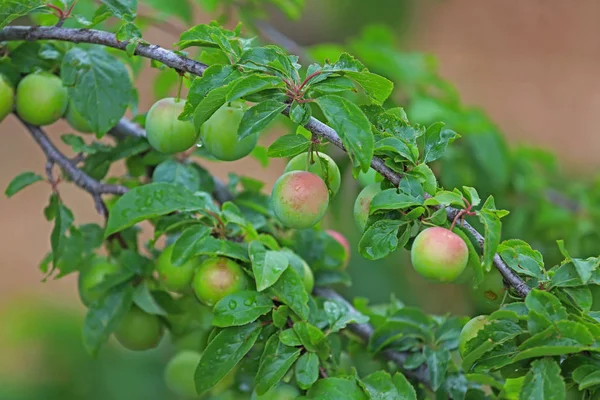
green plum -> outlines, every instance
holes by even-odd
[[[308,171],[318,176],[324,180],[333,195],[334,195],[339,191],[341,183],[341,175],[338,167],[334,160],[328,155],[323,153],[313,154],[313,162],[309,164],[309,153],[303,153],[296,156],[290,160],[285,169],[284,172],[297,171]],[[322,162],[324,161],[328,167],[326,168],[327,174],[326,178],[322,166]]]
[[[78,280],[78,287],[80,298],[83,304],[88,307],[93,303],[103,297],[107,290],[94,290],[94,288],[103,282],[112,275],[117,275],[120,271],[120,265],[110,262],[103,258],[97,260],[83,268],[79,273]]]
[[[327,209],[329,201],[329,193],[325,184],[321,178],[312,173],[304,171],[292,171],[284,174],[276,181],[271,196],[274,214],[282,224],[290,228],[299,229],[312,227],[322,219]]]
[[[70,102],[65,115],[67,121],[72,128],[82,133],[92,133],[92,128],[90,124],[81,114],[75,107],[73,103]]]
[[[371,202],[375,195],[381,191],[381,183],[375,183],[367,186],[360,192],[355,201],[354,208],[354,216],[358,226],[361,232],[364,231],[369,216],[370,206]]]
[[[147,350],[155,347],[159,344],[163,334],[163,330],[161,322],[158,316],[147,313],[134,305],[130,309],[121,322],[119,326],[114,333],[116,339],[122,346],[130,350],[137,351]]]
[[[16,110],[19,116],[26,122],[32,125],[41,126],[52,124],[58,120],[64,115],[68,105],[68,93],[61,80],[58,76],[45,72],[31,73],[21,80],[17,87],[16,96]]]
[[[0,75],[0,122],[9,114],[13,111],[14,106],[15,96],[14,89],[8,79],[2,75]]]
[[[487,316],[482,315],[473,318],[466,323],[460,333],[459,338],[459,351],[462,357],[466,354],[467,346],[467,342],[473,338],[476,337],[478,332],[486,325],[490,322]]]
[[[162,153],[169,154],[183,152],[196,144],[199,136],[196,132],[193,124],[190,120],[182,121],[177,118],[183,110],[185,103],[183,99],[178,100],[174,98],[165,98],[156,102],[150,109],[147,114],[145,127],[148,141],[153,148]]]
[[[164,249],[162,253],[158,258],[156,264],[156,269],[160,279],[168,290],[176,292],[183,292],[189,289],[196,269],[200,266],[200,259],[196,257],[190,259],[181,266],[177,266],[172,263],[171,258],[173,251],[173,244]]]
[[[479,285],[478,287],[472,290],[473,301],[477,311],[483,313],[491,313],[497,310],[505,299],[506,289],[502,276],[496,268],[492,268],[492,270],[484,275],[483,281]]]
[[[164,378],[167,386],[171,391],[181,396],[192,397],[199,397],[196,392],[194,376],[196,368],[200,362],[201,354],[197,352],[188,350],[185,350],[178,353],[167,363],[164,374]]]
[[[466,244],[461,237],[449,230],[441,227],[432,227],[424,230],[418,234],[413,243],[411,251],[411,259],[414,269],[423,277],[441,282],[450,282],[456,279],[466,269],[468,258],[468,249]]]
[[[372,168],[368,168],[370,169],[366,172],[360,171],[357,177],[358,182],[361,186],[365,187],[378,182],[377,177],[378,179],[378,175],[377,171]]]
[[[245,105],[239,105],[225,105],[218,109],[201,127],[201,134],[202,144],[207,150],[211,154],[219,160],[226,161],[234,161],[242,158],[250,154],[257,144],[258,138],[258,134],[253,134],[240,140],[238,137],[238,129],[246,108]]]
[[[202,303],[210,307],[214,306],[224,296],[238,292],[247,288],[249,284],[248,278],[240,266],[233,260],[223,257],[216,257],[205,260],[197,269],[192,282],[192,286],[197,297]]]

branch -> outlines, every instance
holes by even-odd
[[[17,115],[17,117],[24,125],[45,154],[47,159],[46,167],[46,171],[50,180],[55,181],[52,171],[53,164],[60,166],[76,185],[89,193],[94,200],[97,211],[106,218],[107,216],[107,210],[101,198],[101,194],[110,194],[121,195],[128,191],[126,187],[120,185],[104,184],[97,181],[76,167],[75,163],[58,150],[50,140],[41,128],[30,124],[24,121]],[[50,182],[54,185],[56,182]]]
[[[128,42],[118,42],[114,34],[97,30],[62,28],[58,27],[37,27],[9,26],[0,30],[0,41],[15,40],[57,40],[78,43],[88,43],[99,44],[119,49],[124,50]],[[180,71],[187,72],[200,76],[207,67],[206,65],[179,55],[155,45],[140,44],[136,49],[135,54],[159,61]],[[530,289],[525,282],[505,264],[497,253],[494,258],[494,265],[502,275],[505,281],[513,287],[519,296],[524,297],[529,293]],[[317,135],[327,139],[339,148],[345,150],[340,138],[334,130],[312,116],[305,128]],[[401,176],[386,166],[383,160],[374,156],[371,165],[378,172],[395,185],[399,184]],[[483,245],[483,237],[465,221],[462,226],[471,232],[479,243]],[[453,208],[447,208],[449,220],[460,211]]]

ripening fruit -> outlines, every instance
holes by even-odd
[[[211,307],[215,305],[220,299],[227,295],[235,293],[248,288],[248,279],[239,265],[232,260],[224,257],[217,257],[205,260],[199,267],[196,272],[192,282],[192,286],[198,299],[204,304]]]
[[[481,330],[484,326],[490,322],[487,316],[482,315],[473,318],[465,324],[459,336],[459,351],[462,357],[466,354],[467,342],[476,336],[479,330]]]
[[[254,134],[238,140],[238,129],[246,108],[245,105],[238,105],[234,106],[226,105],[218,109],[202,126],[200,130],[201,132],[202,145],[216,158],[223,161],[234,161],[242,158],[251,153],[258,141],[258,134]]]
[[[162,253],[158,258],[156,264],[156,268],[160,279],[168,290],[177,292],[181,292],[189,289],[196,269],[200,264],[199,259],[195,258],[189,259],[187,262],[180,266],[176,266],[171,262],[171,258],[173,251],[173,244],[164,249]]]
[[[381,191],[381,187],[380,183],[374,183],[367,186],[360,192],[355,201],[354,208],[354,216],[358,226],[361,232],[364,231],[369,216],[370,206],[372,200],[377,193]]]
[[[329,194],[326,186],[322,179],[316,175],[312,173],[304,171],[292,171],[284,174],[277,180],[273,188],[272,195],[272,202],[274,214],[280,221],[284,225],[290,228],[300,229],[312,227],[322,219],[327,209],[329,201]]]
[[[345,253],[344,261],[343,262],[341,266],[341,269],[345,269],[347,266],[349,262],[350,258],[350,254],[351,252],[349,243],[345,236],[338,232],[333,230],[326,230],[326,233],[330,235],[332,237],[339,243],[343,246]]]
[[[291,159],[284,170],[285,173],[292,171],[308,171],[318,176],[325,181],[332,194],[335,195],[339,190],[341,183],[341,175],[338,166],[332,158],[326,154],[323,153],[313,154],[313,163],[309,165],[309,157],[308,153],[302,153]],[[325,174],[322,167],[322,161],[325,161],[327,165],[327,179],[325,179]]]
[[[94,290],[94,288],[103,282],[111,275],[114,275],[118,273],[120,269],[119,265],[100,259],[81,270],[78,277],[78,286],[80,298],[83,304],[88,307],[93,303],[103,297],[106,291]]]
[[[170,360],[166,366],[164,374],[165,381],[168,388],[175,393],[181,396],[188,397],[198,397],[196,392],[194,376],[201,357],[201,354],[195,351],[186,350],[178,353]]]
[[[70,102],[66,112],[66,119],[70,126],[74,129],[82,133],[91,133],[92,129],[89,122],[77,111],[72,102]]]
[[[20,81],[17,88],[16,101],[16,109],[18,114],[22,119],[30,124],[38,126],[48,125],[54,123],[64,115],[68,105],[68,93],[61,80],[58,76],[45,72],[33,73],[28,75]]]
[[[14,90],[9,80],[2,75],[0,75],[0,122],[9,114],[13,111],[14,103]]]
[[[163,333],[161,322],[158,316],[146,313],[134,304],[122,320],[120,325],[114,333],[116,339],[121,345],[130,350],[138,351],[147,350],[156,347],[159,343],[162,337]]]
[[[279,383],[263,395],[258,395],[254,391],[250,400],[295,400],[300,394],[299,390],[295,387],[288,384],[283,383]]]
[[[365,187],[372,184],[377,183],[377,175],[378,175],[377,171],[372,168],[368,168],[370,169],[366,172],[360,171],[357,177],[357,179],[361,186]]]
[[[418,234],[413,243],[411,251],[411,259],[414,269],[421,275],[426,278],[442,282],[450,282],[454,280],[465,270],[468,259],[468,249],[462,238],[449,230],[441,227],[433,227],[426,229]]]
[[[186,101],[182,99],[178,101],[174,98],[165,98],[156,102],[150,109],[147,114],[145,127],[148,141],[153,148],[162,153],[169,154],[183,152],[196,144],[198,140],[198,135],[191,121],[181,121],[177,119],[183,110]]]
[[[491,313],[497,310],[505,299],[506,288],[504,285],[502,276],[496,268],[492,268],[492,270],[484,275],[483,281],[479,285],[477,288],[473,289],[473,302],[477,311],[483,313]]]

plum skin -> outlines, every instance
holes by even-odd
[[[78,277],[78,286],[80,299],[84,305],[88,307],[93,303],[103,297],[105,291],[94,291],[93,288],[101,283],[109,276],[118,273],[120,269],[120,266],[102,259],[81,270]]]
[[[326,233],[333,237],[337,242],[341,244],[345,251],[345,257],[341,267],[342,270],[346,268],[349,262],[351,252],[349,243],[345,236],[338,232],[334,230],[326,230]]]
[[[63,85],[62,81],[58,76],[45,72],[29,74],[20,81],[17,87],[16,96],[16,106],[17,114],[27,123],[38,126],[50,125],[58,120],[64,115],[68,105],[68,91]]]
[[[194,124],[190,121],[179,121],[178,117],[184,109],[185,100],[181,99],[178,101],[174,98],[164,98],[154,103],[147,114],[145,127],[148,141],[153,148],[161,153],[170,154],[182,152],[195,145],[198,140],[198,135],[195,131]]]
[[[160,279],[168,290],[176,292],[181,292],[189,289],[195,272],[200,263],[198,258],[196,257],[190,259],[180,266],[176,266],[171,262],[171,258],[173,251],[173,244],[164,249],[162,253],[158,258],[156,264],[156,269]]]
[[[289,161],[284,171],[284,172],[297,171],[308,171],[318,176],[322,179],[325,180],[320,158],[324,159],[327,165],[327,185],[331,191],[332,195],[334,195],[339,191],[341,184],[341,175],[338,166],[332,158],[326,154],[322,153],[318,153],[318,155],[314,155],[314,162],[307,167],[308,153],[303,153],[296,156]]]
[[[322,219],[327,209],[329,201],[329,193],[325,184],[321,178],[312,173],[304,171],[292,171],[284,174],[276,181],[271,195],[274,214],[282,224],[290,228],[300,229],[312,227]]]
[[[250,154],[255,147],[258,141],[258,134],[253,134],[240,140],[238,137],[238,129],[245,111],[245,106],[231,106],[225,105],[218,109],[200,128],[202,144],[216,159],[223,161],[233,161],[238,160]]]
[[[462,357],[466,354],[467,344],[468,341],[477,336],[477,333],[486,325],[490,322],[486,315],[480,315],[469,320],[464,326],[460,333],[459,338],[459,351]]]
[[[505,299],[506,287],[504,286],[503,277],[497,269],[492,268],[492,270],[485,274],[483,280],[478,287],[472,290],[473,299],[476,309],[481,312],[490,313],[497,310]]]
[[[218,257],[205,260],[197,269],[192,281],[192,287],[199,301],[207,306],[212,307],[222,298],[226,296],[243,290],[247,288],[249,284],[248,279],[239,265],[233,260],[223,257]]]
[[[411,260],[414,268],[418,273],[426,278],[442,282],[449,282],[454,280],[465,270],[468,259],[468,249],[464,241],[459,236],[447,229],[440,227],[432,227],[424,230],[418,234],[413,243],[411,251]]]
[[[81,114],[74,106],[71,101],[68,106],[65,116],[67,121],[71,127],[79,132],[84,133],[92,133],[92,128],[90,124]]]
[[[130,350],[137,351],[147,350],[155,347],[159,344],[163,334],[163,329],[160,319],[155,315],[149,314],[134,305],[124,317],[114,334],[118,342],[124,347]]]
[[[381,183],[374,183],[367,186],[360,192],[355,201],[354,208],[354,216],[357,224],[361,232],[364,231],[368,220],[371,202],[375,195],[381,191]]]
[[[201,354],[195,351],[189,350],[185,350],[176,354],[167,364],[165,368],[164,376],[167,387],[172,391],[180,396],[197,397],[194,377],[196,368],[200,362]]]
[[[0,122],[9,114],[13,111],[14,103],[14,95],[15,97],[14,89],[8,80],[2,75],[0,75]]]

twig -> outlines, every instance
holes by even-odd
[[[56,182],[52,172],[52,168],[55,164],[61,167],[66,174],[71,178],[74,184],[86,191],[91,195],[95,203],[96,209],[99,213],[105,217],[108,215],[106,207],[101,197],[104,194],[111,194],[120,195],[127,192],[127,188],[121,185],[105,184],[99,182],[82,171],[67,157],[56,148],[41,128],[30,124],[24,121],[17,115],[19,119],[28,130],[31,135],[41,148],[47,157],[46,171],[51,183]]]
[[[15,40],[58,40],[79,43],[90,43],[103,45],[119,49],[125,50],[127,43],[117,41],[114,34],[95,30],[62,28],[58,27],[37,27],[9,26],[0,30],[0,41]],[[140,44],[136,49],[135,54],[159,61],[179,71],[188,72],[200,76],[208,66],[199,62],[178,55],[157,45]],[[530,289],[524,281],[505,264],[499,256],[495,254],[494,265],[503,276],[505,281],[511,285],[519,296],[524,297],[529,293]],[[341,140],[334,130],[312,116],[305,128],[314,133],[327,139],[341,149],[345,150]],[[384,161],[374,156],[371,166],[393,184],[398,185],[402,176],[385,165]],[[480,244],[483,244],[483,237],[465,221],[462,226],[471,232]],[[447,207],[449,220],[453,220],[459,210]],[[283,113],[289,116],[289,110],[285,109]]]

